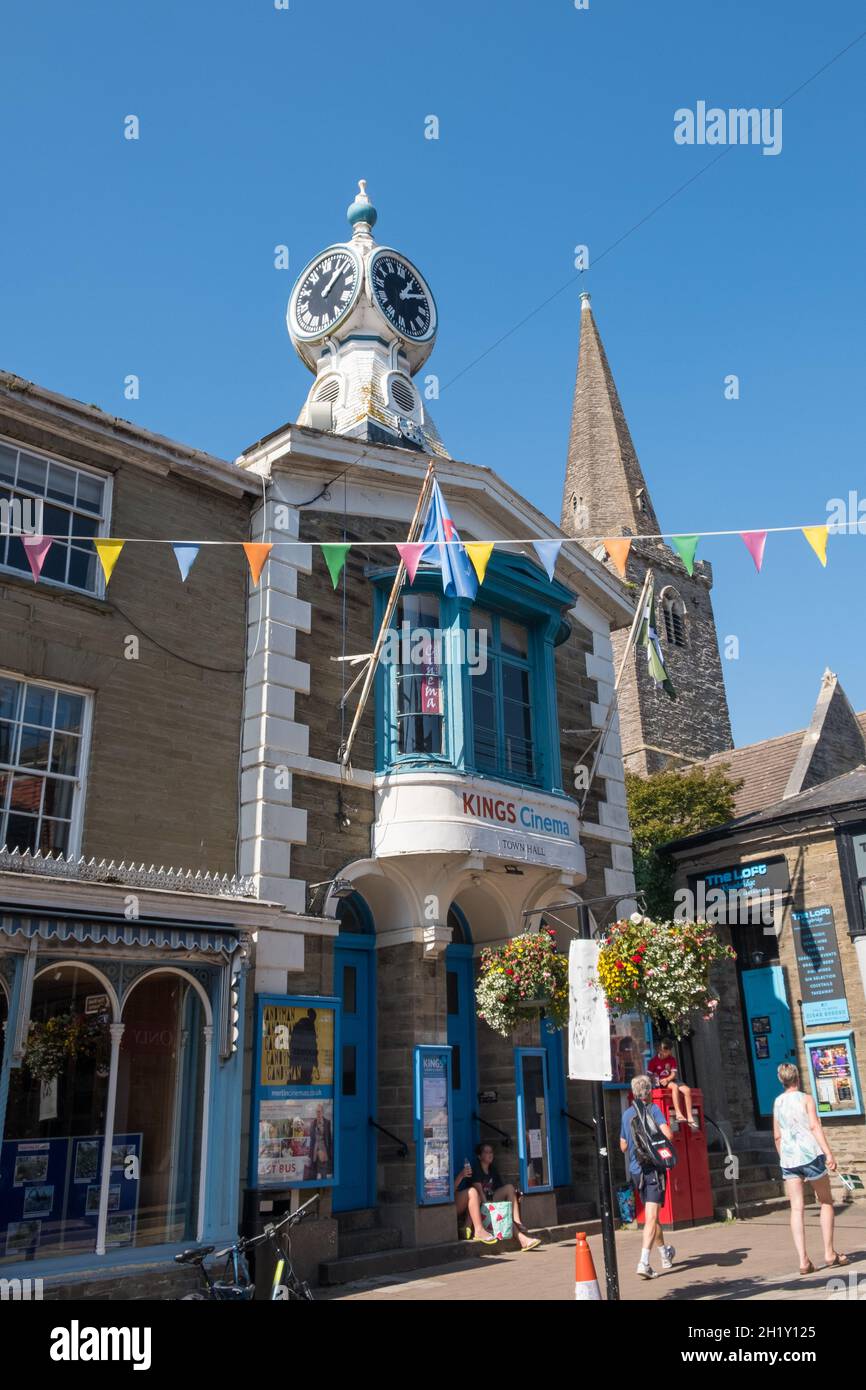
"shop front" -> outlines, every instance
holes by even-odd
[[[48,1297],[60,1297],[72,1286],[81,1298],[120,1281],[120,1297],[167,1296],[184,1277],[171,1257],[190,1243],[231,1239],[236,1231],[241,1105],[240,1019],[250,935],[237,921],[250,907],[213,901],[186,904],[183,916],[142,915],[132,921],[113,913],[10,907],[0,912],[0,1005],[4,1021],[0,1103],[0,1264],[4,1277],[41,1277]],[[209,920],[191,914],[210,907]]]
[[[783,801],[778,805],[668,846],[677,864],[684,905],[692,904],[737,951],[736,965],[722,966],[715,984],[721,999],[715,1022],[698,1026],[693,1041],[698,1084],[704,1089],[708,1113],[721,1120],[732,1137],[769,1143],[774,1101],[780,1090],[777,1067],[792,1062],[799,1068],[802,1089],[812,1094],[841,1170],[862,1173],[866,1165],[862,1096],[866,1019],[866,994],[859,962],[866,921],[863,914],[859,863],[866,878],[866,859],[857,858],[863,820],[862,775],[858,772]]]

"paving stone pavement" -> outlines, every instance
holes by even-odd
[[[640,1233],[627,1231],[617,1233],[617,1251],[622,1299],[647,1301],[686,1300],[866,1300],[866,1203],[858,1202],[837,1209],[836,1246],[852,1260],[849,1268],[830,1270],[822,1267],[822,1249],[817,1210],[806,1210],[807,1245],[817,1273],[800,1278],[785,1210],[738,1222],[715,1224],[668,1233],[677,1250],[675,1268],[648,1282],[637,1277],[636,1268],[640,1251]],[[332,1301],[543,1301],[574,1300],[574,1240],[543,1246],[538,1251],[492,1256],[406,1275],[366,1280],[317,1295]],[[604,1297],[604,1283],[601,1238],[593,1235],[589,1242]],[[658,1253],[654,1255],[655,1269],[660,1270]]]

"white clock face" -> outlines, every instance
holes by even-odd
[[[416,342],[427,341],[436,332],[436,309],[432,294],[418,271],[403,257],[386,248],[379,248],[371,258],[369,265],[370,288],[373,302],[391,327],[404,338]]]
[[[290,330],[297,338],[316,339],[331,333],[355,303],[361,283],[360,265],[354,253],[345,247],[335,246],[323,253],[303,271],[296,284],[290,301],[288,317]]]

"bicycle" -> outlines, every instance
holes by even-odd
[[[204,1289],[183,1296],[182,1301],[250,1301],[254,1298],[255,1286],[250,1274],[245,1252],[268,1241],[275,1256],[274,1272],[271,1286],[270,1301],[315,1301],[310,1285],[296,1275],[291,1258],[290,1229],[301,1222],[318,1201],[320,1194],[316,1194],[305,1203],[276,1222],[268,1223],[260,1235],[239,1239],[227,1248],[217,1251],[213,1245],[186,1250],[175,1256],[176,1263],[198,1268],[204,1282]],[[212,1254],[215,1261],[225,1260],[221,1278],[215,1278],[204,1262]]]

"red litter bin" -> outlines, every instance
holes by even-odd
[[[692,1225],[711,1218],[714,1210],[710,1179],[702,1091],[692,1088],[692,1103],[694,1113],[699,1122],[699,1129],[693,1130],[684,1122],[678,1125],[672,1098],[668,1089],[656,1088],[652,1094],[652,1100],[661,1110],[673,1133],[673,1144],[678,1160],[676,1167],[668,1171],[665,1198],[659,1214],[662,1224],[676,1228]],[[646,1215],[639,1193],[636,1198],[636,1213],[638,1222],[642,1224]]]

